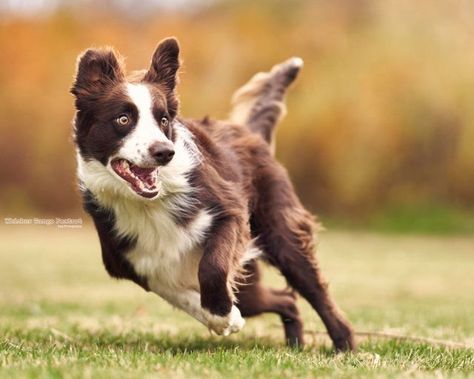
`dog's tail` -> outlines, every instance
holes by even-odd
[[[284,96],[288,87],[296,78],[303,64],[303,59],[295,57],[274,66],[270,71],[258,73],[252,77],[250,81],[236,91],[233,96],[232,101],[233,107],[230,117],[230,121],[246,125],[254,132],[260,134],[273,148],[274,144],[273,134],[276,125],[281,118],[285,116],[286,112],[286,107],[284,101]]]

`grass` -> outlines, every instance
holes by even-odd
[[[58,229],[52,227],[3,226],[0,230],[1,249],[0,256],[0,377],[83,378],[95,377],[132,378],[160,377],[169,378],[205,377],[210,378],[310,378],[315,376],[345,378],[362,377],[474,377],[474,350],[466,347],[452,349],[413,341],[359,337],[359,351],[354,354],[334,354],[326,337],[309,332],[324,330],[320,321],[306,303],[300,300],[307,332],[307,346],[299,350],[287,349],[282,342],[282,329],[278,318],[272,314],[249,320],[242,333],[226,338],[211,336],[205,328],[181,312],[173,309],[154,295],[145,292],[131,283],[116,281],[108,278],[100,261],[99,245],[92,229]],[[331,284],[330,289],[358,331],[378,331],[456,341],[472,345],[474,341],[474,237],[399,236],[341,232],[321,233],[319,254],[323,270]],[[284,286],[284,281],[272,270],[266,269],[265,280],[272,286]]]

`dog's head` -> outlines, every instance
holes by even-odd
[[[76,111],[75,126],[75,139],[81,159],[85,162],[93,163],[116,181],[115,185],[126,187],[141,198],[154,199],[160,194],[159,172],[172,164],[175,153],[175,119],[178,108],[178,102],[175,91],[179,61],[179,45],[173,37],[162,41],[157,47],[148,70],[130,78],[126,77],[121,58],[111,49],[89,49],[79,57],[75,79],[71,91],[75,98]]]

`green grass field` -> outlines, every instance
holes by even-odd
[[[338,378],[367,377],[474,377],[474,349],[466,347],[448,348],[427,343],[372,337],[359,337],[359,352],[334,355],[326,336],[316,333],[324,330],[316,314],[300,299],[300,304],[304,315],[307,345],[303,350],[285,348],[279,318],[273,315],[250,319],[240,334],[225,338],[213,336],[196,321],[131,283],[109,279],[101,263],[98,241],[92,229],[60,229],[49,227],[3,226],[0,231],[0,378],[36,377],[53,378],[67,377],[78,378],[100,377],[129,378],[157,377],[166,378],[309,378],[317,376]],[[431,237],[380,235],[363,233],[325,232],[320,235],[319,257],[333,294],[359,332],[373,331],[454,341],[474,346],[474,237]],[[284,286],[284,281],[271,269],[265,271],[265,280],[272,286]]]

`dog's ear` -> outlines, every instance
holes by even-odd
[[[167,91],[172,92],[174,91],[177,83],[177,72],[180,66],[179,59],[179,46],[177,41],[174,37],[165,39],[159,43],[154,54],[153,55],[150,67],[144,78],[145,81],[156,83],[163,85]]]
[[[121,58],[117,56],[111,47],[104,49],[89,49],[79,56],[78,61],[76,75],[71,91],[77,98],[84,96],[90,96],[98,93],[111,84],[124,80],[124,75],[121,62]]]

